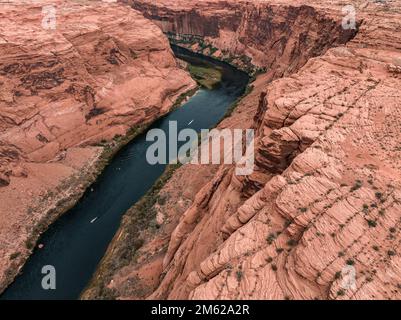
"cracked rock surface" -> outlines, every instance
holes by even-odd
[[[384,3],[356,1],[357,18],[360,23],[357,33],[341,42],[341,8],[347,3],[339,1],[322,2],[318,1],[155,1],[140,0],[132,4],[166,31],[193,34],[223,50],[233,50],[232,55],[238,54],[238,49],[251,57],[254,64],[267,67],[267,73],[260,75],[253,84],[254,90],[241,101],[232,115],[219,124],[219,128],[255,128],[256,134],[254,174],[244,177],[235,176],[234,166],[202,166],[186,165],[178,169],[159,194],[166,200],[156,206],[159,228],[145,234],[143,245],[128,264],[103,281],[117,298],[130,299],[401,299],[401,116],[400,112],[401,94],[401,2],[389,1]],[[315,25],[316,16],[334,23],[330,33],[320,33],[306,28],[310,23]],[[344,286],[344,269],[355,272],[355,285]],[[189,16],[208,23],[194,30]],[[301,13],[303,23],[282,18]],[[299,49],[302,42],[307,49],[315,46],[314,52]],[[275,48],[276,39],[281,39],[281,48]],[[275,37],[260,37],[264,32]]]
[[[170,48],[168,41],[159,28],[136,11],[119,4],[89,1],[79,2],[58,0],[54,1],[15,1],[1,4],[0,11],[0,277],[0,291],[11,281],[31,250],[32,241],[40,231],[58,216],[53,211],[68,207],[72,198],[76,199],[97,174],[97,163],[103,151],[102,144],[119,142],[116,138],[125,136],[131,129],[150,122],[168,112],[178,97],[197,85],[186,72],[179,67]],[[54,30],[44,16],[53,10],[42,10],[50,6],[54,7],[55,19]]]

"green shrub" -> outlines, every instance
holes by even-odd
[[[243,274],[244,273],[240,270],[239,269],[236,273],[236,277],[238,281],[241,281]]]
[[[337,295],[340,296],[344,296],[345,295],[345,291],[342,289],[341,289],[337,291]]]
[[[376,221],[368,219],[367,222],[369,227],[376,227],[377,225]]]
[[[10,260],[14,260],[15,259],[22,254],[20,253],[22,252],[14,252],[16,253],[12,253],[10,256]]]
[[[273,242],[276,238],[276,234],[274,233],[270,233],[267,238],[267,240],[268,244],[272,244]]]
[[[387,252],[388,256],[395,256],[396,254],[396,252],[392,250],[388,250]]]
[[[362,187],[362,181],[360,180],[356,180],[354,184],[351,189],[351,191],[354,191]]]
[[[291,239],[287,241],[287,245],[291,246],[295,246],[297,243],[297,241],[293,239]]]

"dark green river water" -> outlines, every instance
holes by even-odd
[[[28,260],[21,273],[10,287],[2,294],[1,299],[77,299],[90,280],[119,226],[122,215],[147,192],[164,171],[166,165],[151,165],[147,163],[145,155],[147,148],[153,142],[146,142],[146,133],[137,137],[118,152],[95,182],[88,190],[74,208],[68,211],[45,232],[39,241],[44,244],[44,248],[35,250]],[[173,47],[176,56],[195,65],[206,65],[220,69],[223,74],[221,85],[213,90],[201,89],[182,106],[156,122],[150,128],[162,128],[167,134],[169,121],[178,121],[178,130],[185,128],[192,128],[198,131],[214,127],[222,118],[227,110],[244,92],[249,79],[246,74],[226,64],[193,54],[181,48]],[[43,265],[53,265],[56,270],[56,290],[44,290],[41,285],[43,276],[41,272]]]

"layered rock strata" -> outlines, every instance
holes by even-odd
[[[78,2],[57,0],[53,1],[16,1],[1,4],[0,12],[0,292],[10,282],[32,249],[39,233],[61,213],[75,202],[96,175],[112,149],[118,148],[128,134],[132,136],[137,128],[145,125],[168,112],[179,97],[197,85],[178,65],[170,48],[168,41],[159,28],[136,11],[123,5],[93,1]]]
[[[169,36],[172,41],[193,51],[214,57],[228,62],[252,74],[263,72],[267,72],[271,79],[289,75],[296,71],[312,57],[320,55],[325,52],[328,48],[345,43],[355,35],[361,22],[358,16],[355,20],[355,28],[344,29],[339,21],[340,16],[338,11],[330,8],[319,8],[303,3],[293,5],[293,1],[284,3],[273,1],[190,1],[177,1],[173,5],[172,1],[138,1],[124,0],[154,22]]]
[[[141,235],[143,244],[127,265],[102,280],[104,286],[117,298],[186,299],[401,299],[400,245],[401,193],[401,119],[399,114],[401,78],[401,5],[399,1],[373,2],[353,1],[356,14],[355,35],[341,30],[345,2],[291,1],[140,1],[132,4],[166,31],[179,35],[187,34],[213,44],[217,49],[231,51],[230,55],[244,53],[257,65],[266,68],[267,73],[258,77],[253,84],[255,90],[240,102],[234,113],[220,124],[219,128],[254,128],[257,134],[255,151],[256,165],[254,173],[244,178],[236,176],[233,166],[200,166],[186,165],[178,169],[158,195],[162,199],[153,208],[157,213],[158,229],[149,229]],[[136,236],[123,231],[119,234],[128,237]],[[111,253],[104,260],[118,258]]]

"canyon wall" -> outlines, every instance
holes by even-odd
[[[179,98],[197,85],[184,70],[180,69],[170,48],[168,41],[159,28],[137,12],[123,5],[91,1],[79,2],[57,0],[53,1],[14,1],[9,4],[1,4],[0,13],[0,293],[13,278],[34,246],[38,235],[67,208],[73,205],[95,177],[110,155],[140,128],[168,112]]]
[[[222,59],[251,73],[266,71],[273,78],[280,77],[291,74],[302,66],[312,57],[322,54],[330,47],[346,43],[357,31],[360,21],[356,20],[356,29],[344,30],[339,22],[339,12],[328,10],[319,10],[306,4],[297,5],[283,4],[272,2],[214,1],[185,2],[179,1],[175,3],[159,1],[128,1],[132,7],[140,11],[157,25],[175,42],[196,52]]]
[[[195,50],[206,41],[218,50],[231,51],[226,55],[246,54],[254,64],[267,70],[253,82],[253,91],[240,101],[233,114],[219,124],[219,128],[252,128],[256,129],[255,170],[250,176],[236,176],[234,166],[185,165],[177,170],[157,195],[157,203],[149,210],[156,211],[155,219],[149,222],[150,227],[137,234],[130,233],[130,222],[139,208],[131,209],[84,298],[163,299],[401,299],[401,225],[401,121],[399,108],[401,101],[401,2],[395,1],[382,3],[355,1],[357,24],[353,34],[341,30],[343,2],[337,1],[326,2],[312,1],[156,1],[141,0],[130,3],[174,37],[184,39],[183,34],[192,35],[189,46]],[[138,239],[136,248],[125,248],[124,255],[128,259],[119,268],[105,272],[104,268],[120,258],[125,242],[133,238]]]

